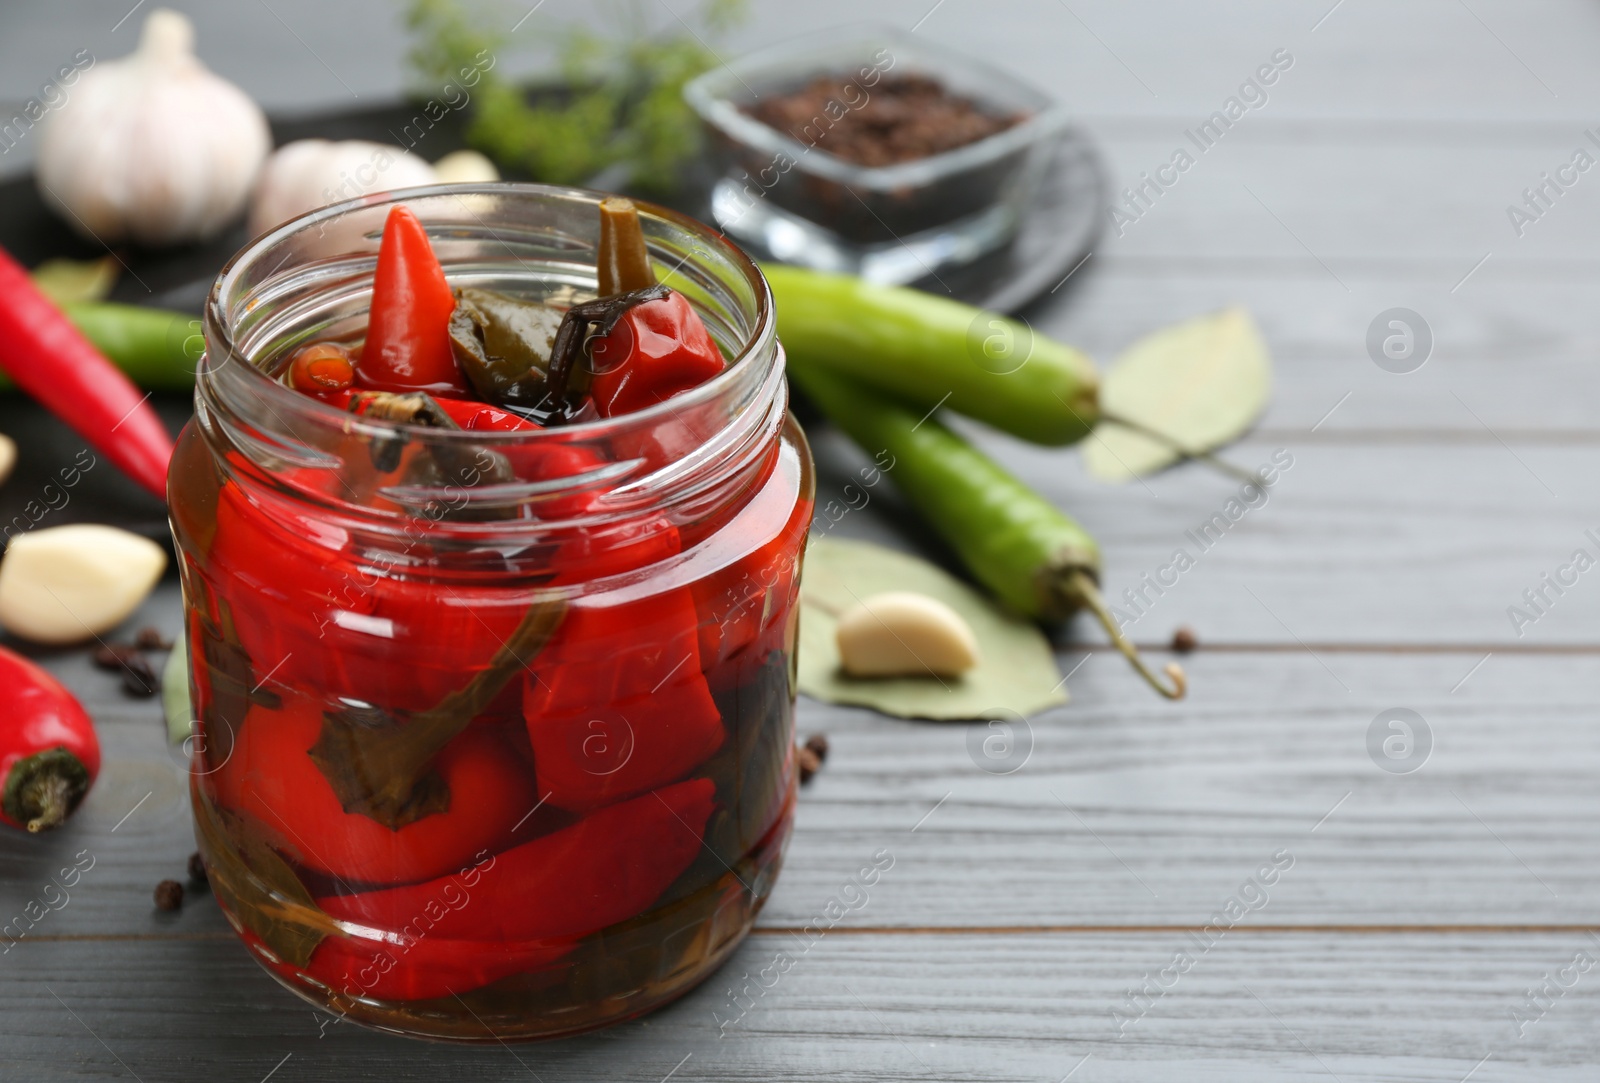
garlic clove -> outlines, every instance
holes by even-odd
[[[978,642],[966,622],[950,605],[930,596],[913,592],[887,592],[870,596],[841,616],[835,630],[841,666],[848,675],[859,677],[926,676],[958,676],[979,664]]]
[[[0,434],[0,486],[9,478],[16,463],[17,449],[15,442],[7,436]]]
[[[131,239],[150,245],[185,243],[212,237],[238,215],[272,144],[263,112],[243,91],[209,71],[193,54],[193,27],[185,15],[160,8],[146,18],[138,49],[132,55],[86,68],[65,101],[43,117],[36,174],[41,194],[78,231],[103,242]]]
[[[491,160],[481,153],[473,150],[459,150],[444,156],[434,163],[433,167],[439,183],[493,183],[501,179],[498,169]]]
[[[336,141],[308,139],[289,143],[275,151],[263,169],[252,200],[249,223],[251,236],[257,236],[292,218],[327,205],[381,191],[439,183],[434,167],[401,147],[360,140]]]
[[[14,635],[42,644],[68,644],[106,633],[124,621],[150,594],[167,566],[163,547],[144,537],[104,525],[76,524],[31,531],[12,538],[0,563],[0,625]]]

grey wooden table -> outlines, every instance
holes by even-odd
[[[532,1047],[443,1048],[333,1025],[261,975],[203,894],[172,916],[151,909],[154,882],[180,873],[192,847],[181,754],[165,748],[155,705],[126,698],[77,651],[43,658],[95,710],[109,755],[101,782],[69,827],[43,840],[0,834],[0,916],[21,912],[61,863],[86,850],[95,861],[67,904],[0,953],[0,1077],[11,1079],[403,1080],[576,1079],[1440,1080],[1594,1079],[1599,1058],[1600,741],[1593,704],[1600,689],[1600,571],[1585,572],[1519,630],[1507,614],[1600,529],[1596,289],[1600,284],[1600,173],[1559,170],[1594,143],[1600,10],[1579,0],[1128,4],[917,2],[881,6],[880,17],[998,59],[1063,95],[1102,144],[1118,189],[1152,172],[1277,49],[1295,58],[1276,86],[1175,184],[1029,315],[1037,326],[1106,358],[1147,329],[1236,301],[1251,307],[1273,348],[1279,381],[1267,418],[1232,454],[1251,466],[1283,447],[1294,459],[1278,486],[1134,623],[1136,636],[1158,647],[1182,623],[1200,634],[1186,702],[1157,702],[1084,625],[1059,648],[1074,702],[1031,720],[1026,765],[1000,776],[969,752],[970,726],[909,723],[802,700],[799,729],[831,736],[829,764],[804,793],[785,872],[754,936],[700,990],[649,1018],[579,1039]],[[977,433],[983,445],[1084,520],[1105,545],[1110,593],[1136,585],[1233,495],[1229,483],[1193,467],[1120,488],[1092,482],[1074,455]],[[212,9],[209,47],[260,87],[291,83],[306,95],[397,90],[396,35],[363,60],[342,13],[314,59],[253,5],[238,5],[239,35]],[[7,94],[23,95],[37,57],[89,40],[115,54],[102,8],[16,4],[4,14],[33,37],[0,33]],[[79,445],[15,400],[0,403],[0,428],[27,431],[24,470],[0,495],[10,509]],[[1375,364],[1366,341],[1377,316],[1397,307],[1421,316],[1434,343],[1426,365],[1401,375]],[[866,856],[884,848],[896,859],[866,903],[802,953],[798,934]],[[860,16],[858,4],[760,5],[741,45]],[[157,515],[107,473],[89,477],[58,520]],[[942,555],[886,497],[841,523],[839,532]],[[1428,753],[1370,748],[1373,721],[1396,707],[1417,712]],[[825,499],[857,461],[836,433],[813,431]],[[1506,212],[1547,175],[1572,180],[1520,231]],[[168,583],[135,620],[176,626],[176,587]],[[778,981],[734,998],[783,949],[800,958]],[[284,24],[317,25],[311,4],[273,5]]]

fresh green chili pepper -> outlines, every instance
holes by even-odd
[[[898,488],[955,550],[976,578],[1011,608],[1036,619],[1061,621],[1082,607],[1095,615],[1113,642],[1151,686],[1167,698],[1181,698],[1186,688],[1184,673],[1176,664],[1166,666],[1169,688],[1149,669],[1119,627],[1098,587],[1101,562],[1097,545],[1082,527],[936,419],[924,416],[875,390],[854,383],[825,368],[791,368],[790,377],[868,454],[888,453],[895,462],[888,472]]]
[[[1003,316],[912,289],[871,285],[855,277],[769,265],[762,266],[777,301],[779,335],[793,370],[831,369],[926,411],[940,404],[1034,443],[1066,445],[1084,437],[1099,419],[1097,374],[1089,357]]]
[[[158,390],[186,390],[192,388],[198,363],[205,347],[199,319],[180,312],[109,302],[75,302],[63,306],[68,317],[98,348],[141,387]]]
[[[192,390],[199,359],[204,350],[200,320],[186,314],[166,310],[109,302],[70,302],[61,306],[71,322],[107,357],[137,384],[148,390]]]

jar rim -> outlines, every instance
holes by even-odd
[[[207,347],[196,378],[200,384],[229,360],[247,372],[252,394],[265,396],[268,405],[281,405],[326,421],[338,420],[347,430],[373,434],[426,432],[428,440],[467,441],[482,445],[508,447],[556,437],[563,441],[599,437],[630,427],[643,427],[716,399],[744,377],[753,359],[763,356],[776,336],[774,301],[766,278],[751,257],[714,228],[687,215],[651,202],[629,197],[643,217],[667,222],[717,250],[743,275],[756,302],[752,328],[721,373],[702,384],[646,408],[612,417],[509,432],[443,430],[397,421],[355,415],[297,391],[277,381],[238,348],[230,321],[229,290],[239,288],[241,276],[269,251],[298,234],[323,227],[329,221],[355,211],[443,196],[521,196],[594,203],[615,194],[581,187],[504,181],[484,183],[427,185],[388,190],[334,203],[296,216],[251,240],[228,260],[209,290],[204,312]],[[227,352],[221,363],[212,363],[213,341]]]

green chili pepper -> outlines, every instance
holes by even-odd
[[[765,264],[763,268],[776,298],[779,335],[793,370],[829,369],[919,407],[919,414],[940,404],[1027,440],[1046,445],[1068,444],[1083,438],[1099,419],[1097,374],[1088,356],[1000,315],[912,289],[871,285],[853,277]]]
[[[455,359],[480,397],[493,404],[534,407],[543,402],[553,343],[564,313],[541,303],[521,300],[487,289],[465,288],[456,291],[457,304],[449,323],[449,334]]]
[[[195,372],[204,349],[200,320],[183,313],[140,306],[106,302],[69,302],[61,307],[73,324],[108,358],[141,387],[150,390],[189,390],[194,386]]]
[[[1183,695],[1187,685],[1181,668],[1172,663],[1164,669],[1172,687],[1167,687],[1146,665],[1120,629],[1098,587],[1101,561],[1097,545],[1082,527],[936,419],[924,416],[875,390],[854,383],[825,368],[792,367],[789,375],[869,456],[887,452],[894,460],[887,472],[900,490],[955,550],[977,579],[1010,607],[1030,617],[1050,621],[1065,619],[1079,609],[1089,609],[1137,671],[1162,695],[1176,699]]]

